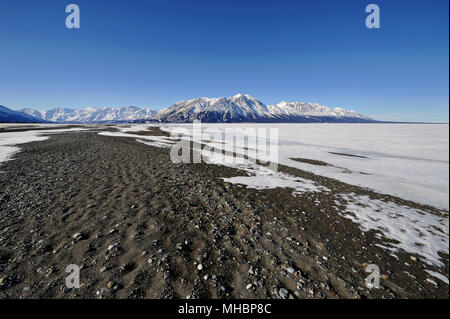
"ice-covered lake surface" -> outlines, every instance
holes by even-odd
[[[242,129],[264,129],[276,128],[278,132],[278,160],[280,164],[297,168],[320,175],[334,178],[347,183],[370,188],[378,192],[397,196],[404,199],[448,210],[449,206],[449,126],[444,124],[260,124],[202,124],[202,130],[211,132],[233,128]],[[329,166],[318,165],[292,160],[297,158],[308,159],[324,162]],[[178,125],[168,125],[164,128],[169,131]],[[189,130],[192,125],[181,125]]]
[[[279,163],[313,172],[317,174],[338,179],[344,182],[374,189],[379,192],[394,195],[409,200],[441,208],[448,209],[449,205],[449,138],[448,125],[402,124],[310,124],[296,125],[289,124],[278,126],[279,136]],[[334,166],[323,166],[313,165],[291,160],[298,157],[323,161]],[[360,157],[348,156],[342,154],[361,156]]]

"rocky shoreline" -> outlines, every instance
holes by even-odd
[[[293,196],[290,189],[255,190],[224,182],[221,178],[244,175],[240,170],[209,164],[175,164],[170,161],[168,149],[149,146],[129,138],[101,136],[92,131],[53,135],[48,140],[24,144],[13,160],[0,164],[0,280],[0,298],[297,298],[449,298],[448,285],[424,272],[431,267],[413,255],[401,251],[395,256],[377,245],[386,242],[372,231],[364,232],[354,222],[337,214],[334,197],[328,193],[306,193]],[[366,190],[290,168],[280,168],[291,174],[308,177],[336,191],[366,194]],[[76,289],[65,288],[66,266],[74,263],[81,267],[81,287]],[[379,264],[381,275],[381,289],[368,289],[365,284],[367,264]],[[448,255],[442,256],[444,273],[448,274]],[[374,197],[388,196],[370,193]]]

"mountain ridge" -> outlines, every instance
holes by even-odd
[[[18,111],[12,110],[4,106],[0,105],[0,123],[36,123],[40,122],[40,121],[32,116],[26,114]]]
[[[48,110],[38,111],[28,108],[20,110],[22,112],[31,116],[34,116],[42,120],[59,123],[94,123],[109,122],[132,121],[150,117],[156,112],[147,107],[141,108],[133,106],[113,107],[99,106],[101,107],[89,107],[81,109],[73,109],[58,107]]]
[[[259,100],[248,94],[239,94],[229,97],[219,97],[215,98],[203,97],[180,101],[167,108],[156,111],[146,107],[125,106],[121,107],[89,107],[81,109],[74,109],[58,107],[40,112],[30,108],[26,108],[19,111],[14,111],[38,120],[56,123],[107,123],[130,122],[141,122],[188,123],[196,120],[200,120],[206,123],[269,122],[275,123],[292,122],[306,123],[327,122],[358,123],[377,122],[370,118],[353,111],[338,107],[332,108],[317,103],[291,102],[282,101],[277,104],[266,105]]]
[[[375,120],[351,110],[346,110],[342,108],[330,108],[317,103],[289,102],[283,101],[277,104],[268,106],[250,95],[246,94],[236,94],[238,95],[228,97],[212,98],[202,97],[178,102],[166,109],[160,110],[155,114],[154,119],[163,122],[176,122],[180,123],[189,122],[196,120],[213,123],[236,122],[375,122]]]

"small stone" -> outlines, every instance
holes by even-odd
[[[324,256],[321,258],[325,261],[328,261],[328,257]]]
[[[62,284],[61,289],[63,293],[68,293],[71,289],[64,285],[63,286]]]
[[[109,281],[107,284],[107,288],[109,289],[113,288],[114,284],[114,282],[113,281]]]
[[[96,292],[96,295],[100,295],[104,294],[109,290],[105,287],[102,288]]]
[[[83,236],[82,233],[76,233],[72,236],[73,238],[74,239],[79,239]]]
[[[429,278],[427,278],[426,281],[436,286],[438,286],[437,282]]]
[[[278,292],[280,296],[282,299],[286,299],[288,297],[289,293],[287,289],[283,288],[279,289],[279,292]]]
[[[299,292],[298,290],[294,292],[295,297],[300,298],[301,298],[301,295],[300,290]]]
[[[203,265],[202,264],[198,264],[197,267],[198,270],[201,271],[203,270]]]
[[[251,283],[247,285],[246,288],[248,290],[250,290],[253,286],[253,284]]]
[[[297,273],[296,272],[296,270],[294,268],[290,267],[286,269],[287,272],[291,274]]]
[[[104,267],[100,269],[100,272],[106,272],[107,268],[108,267]]]
[[[113,244],[108,247],[108,251],[110,251],[116,248],[117,248],[117,244]]]
[[[149,264],[152,264],[153,262],[153,260],[154,259],[150,258],[147,260]]]
[[[410,259],[413,261],[417,261],[417,257],[413,256],[410,256]]]

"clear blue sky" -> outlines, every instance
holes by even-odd
[[[157,109],[171,105],[177,101],[202,96],[213,97],[249,93],[269,105],[283,100],[313,102],[352,109],[380,120],[426,121],[448,121],[449,115],[449,15],[448,0],[375,0],[315,1],[210,0],[206,1],[194,0],[0,0],[0,104],[14,108],[29,107],[44,109],[60,106],[74,108],[105,105],[114,106],[132,105],[147,106]],[[65,27],[65,6],[71,3],[79,4],[81,11],[81,29],[71,31]],[[365,6],[371,3],[379,4],[381,11],[381,29],[366,29],[364,22],[366,17]]]

